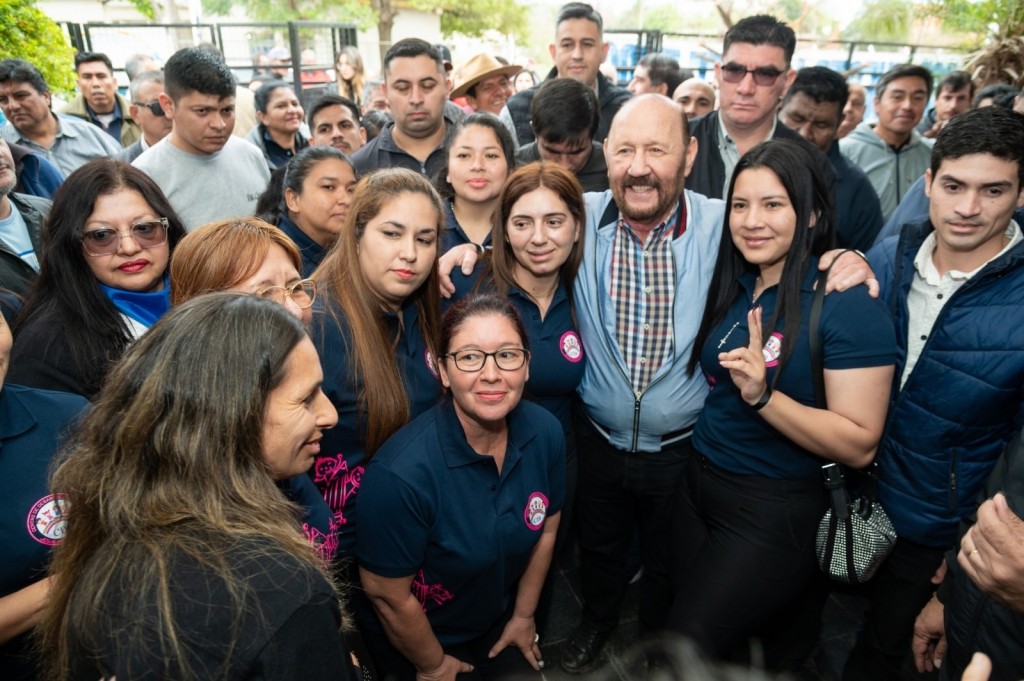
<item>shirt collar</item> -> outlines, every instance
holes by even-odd
[[[102,114],[105,115],[112,115],[114,121],[123,120],[120,104],[115,97],[113,111],[109,114]],[[98,120],[98,115],[91,107],[83,97],[83,102],[90,117],[94,120]]]
[[[79,135],[78,131],[71,125],[65,125],[65,119],[61,116],[51,112],[55,119],[57,124],[56,133],[55,137],[60,137],[64,136],[69,137],[78,137]]]
[[[933,257],[936,247],[936,233],[933,229],[924,240],[914,260],[914,265],[918,275],[930,285],[937,286],[943,278],[934,265]],[[990,263],[1001,257],[1024,239],[1024,235],[1015,221],[1011,220],[1004,233],[1007,243],[1005,247],[998,253],[974,270],[969,272],[951,269],[946,273],[951,279],[964,281],[969,280]]]
[[[1,390],[0,395],[0,440],[12,438],[26,432],[35,426],[37,421],[28,408],[23,404],[16,391],[8,390]]]
[[[437,427],[440,444],[446,465],[450,468],[454,468],[491,461],[491,457],[479,454],[472,449],[467,440],[464,429],[456,414],[452,398],[449,395],[438,409]],[[534,428],[522,411],[520,402],[506,417],[508,425],[508,437],[504,462],[500,477],[505,478],[522,457],[522,452],[526,446],[536,435]]]
[[[664,237],[666,233],[671,231],[671,227],[675,225],[675,222],[679,213],[680,202],[677,200],[672,211],[665,220],[660,223],[651,231],[650,236],[656,239]],[[625,217],[620,212],[619,219],[619,225],[623,227],[632,236],[637,237],[636,233]],[[683,200],[687,202],[687,217],[690,213],[688,199],[684,191]]]
[[[719,141],[730,145],[735,146],[735,142],[729,134],[725,126],[723,117],[719,111],[718,113],[719,131]],[[776,128],[778,124],[778,116],[772,116],[772,125],[764,141],[766,141],[774,138],[776,132]]]

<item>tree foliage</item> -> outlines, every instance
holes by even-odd
[[[156,9],[154,5],[154,0],[130,0],[132,4],[140,14],[151,20],[156,20],[157,16]]]
[[[528,27],[526,8],[514,0],[418,0],[414,4],[428,11],[440,11],[440,23],[442,34],[448,36],[458,34],[474,37],[482,36],[487,31],[494,31],[522,38],[526,36]]]
[[[355,24],[364,29],[375,24],[376,16],[370,2],[358,0],[201,0],[204,11],[217,16],[227,16],[235,6],[241,8],[247,17],[255,21],[283,21],[302,20],[337,21]],[[142,2],[147,0],[136,0]]]
[[[922,6],[923,13],[940,19],[944,28],[951,31],[989,38],[996,42],[1009,38],[1020,37],[1024,32],[1024,3],[1019,0],[930,0]]]
[[[844,38],[854,40],[867,40],[885,42],[904,42],[908,39],[916,17],[914,5],[911,0],[870,0],[864,4],[862,11],[843,33]]]
[[[204,11],[220,16],[227,16],[233,7],[240,7],[252,20],[267,21],[311,20],[350,22],[364,29],[376,24],[381,28],[391,25],[402,6],[440,14],[441,31],[446,37],[455,34],[477,37],[490,30],[522,37],[527,33],[527,12],[516,0],[408,0],[401,4],[395,0],[202,0]],[[132,0],[137,3],[145,3],[151,0]]]
[[[0,0],[0,58],[21,58],[33,64],[39,69],[51,90],[60,94],[67,94],[73,91],[74,83],[72,66],[74,53],[57,24],[34,5],[34,0]]]

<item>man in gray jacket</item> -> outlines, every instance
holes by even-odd
[[[931,141],[924,139],[915,129],[923,114],[930,95],[932,79],[931,73],[923,66],[903,64],[894,67],[883,75],[876,86],[874,106],[879,121],[874,125],[864,121],[847,136],[840,140],[840,151],[867,175],[879,199],[884,219],[888,219],[908,189],[928,168],[931,156]]]

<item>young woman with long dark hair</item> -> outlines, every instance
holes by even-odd
[[[413,417],[433,406],[442,395],[436,364],[440,318],[437,276],[437,251],[443,219],[441,200],[425,177],[407,169],[387,169],[371,174],[358,182],[340,239],[314,275],[321,304],[314,309],[312,338],[319,348],[324,371],[324,390],[338,412],[339,425],[325,434],[323,448],[313,470],[313,478],[334,513],[339,526],[340,556],[353,555],[358,493],[365,464],[384,441]]]
[[[858,468],[870,464],[882,433],[896,350],[892,323],[883,307],[862,286],[826,296],[818,330],[807,328],[818,272],[818,259],[833,243],[835,218],[828,192],[805,148],[788,141],[768,141],[741,157],[729,187],[726,223],[708,299],[688,368],[703,371],[712,389],[692,434],[696,455],[686,464],[673,535],[675,595],[667,626],[691,637],[710,655],[723,658],[745,649],[750,638],[761,638],[768,666],[797,667],[802,660],[788,660],[775,636],[793,635],[792,615],[818,573],[814,547],[818,524],[828,504],[820,467],[830,460]],[[815,406],[808,332],[817,333],[821,339],[827,407]]]

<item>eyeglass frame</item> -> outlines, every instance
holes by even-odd
[[[258,297],[269,300],[273,302],[278,302],[276,299],[267,297],[268,292],[276,290],[280,290],[286,293],[287,297],[281,301],[281,305],[289,298],[301,309],[306,309],[311,308],[316,298],[317,290],[317,285],[315,279],[302,279],[289,286],[269,286],[254,292]],[[309,299],[309,303],[304,305],[295,299],[295,293],[299,290],[305,291]],[[307,290],[307,286],[313,292],[311,293]]]
[[[763,87],[769,87],[774,86],[780,76],[785,74],[787,70],[779,70],[773,66],[749,68],[734,62],[730,62],[720,66],[720,69],[723,81],[732,84],[737,84],[742,82],[748,74],[752,74],[755,85]],[[726,75],[732,71],[732,76]],[[766,77],[771,80],[765,81]]]
[[[159,100],[155,100],[147,103],[135,101],[132,102],[133,105],[147,109],[155,116],[160,117],[165,117],[165,112],[160,103]]]
[[[450,352],[444,355],[443,359],[451,358],[458,370],[464,373],[475,373],[481,371],[485,368],[488,358],[492,359],[497,369],[503,371],[517,371],[525,366],[529,359],[531,353],[526,348],[520,347],[503,347],[490,353],[481,350],[472,348]],[[511,351],[521,352],[523,359],[521,364],[514,368],[505,368],[500,365],[498,361],[497,354],[502,352]],[[479,368],[473,369],[464,369],[459,363],[459,355],[468,352],[474,352],[483,354],[483,360]]]
[[[133,223],[130,227],[129,233],[125,234],[111,227],[106,227],[101,229],[109,229],[116,232],[119,237],[112,251],[103,253],[93,253],[88,249],[89,235],[102,230],[99,229],[87,231],[83,231],[80,236],[80,240],[84,251],[90,257],[103,257],[117,254],[121,241],[125,238],[131,238],[140,249],[145,249],[158,247],[168,243],[169,222],[166,216],[152,220],[144,220]],[[133,233],[137,225],[151,225],[156,223],[160,224],[164,232],[164,239],[158,243],[146,244],[140,243],[137,236]]]

